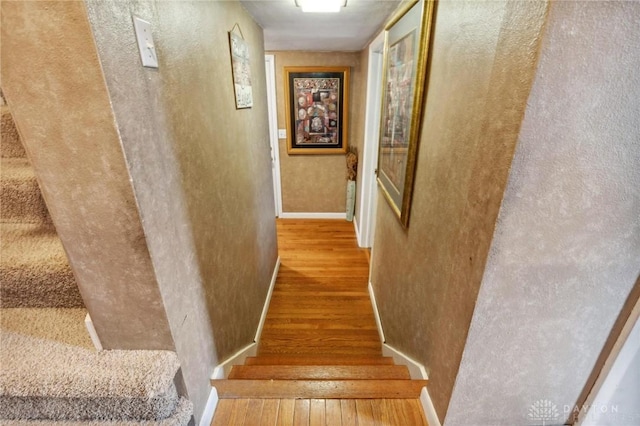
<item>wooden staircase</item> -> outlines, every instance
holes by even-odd
[[[334,399],[419,398],[422,387],[428,385],[426,380],[411,380],[408,368],[387,363],[388,358],[382,358],[385,364],[364,364],[367,360],[358,361],[354,358],[349,365],[329,364],[332,358],[328,357],[323,365],[256,364],[233,366],[228,379],[214,382],[220,398],[271,398]]]
[[[427,384],[427,380],[411,380],[408,369],[404,366],[394,365],[393,359],[385,357],[342,357],[320,356],[309,358],[260,356],[247,358],[245,365],[233,366],[227,380],[213,381],[220,399],[212,425],[330,425],[385,425],[410,426],[428,425],[419,401],[420,392]]]
[[[243,365],[234,365],[227,379],[211,381],[220,398],[212,425],[396,425],[400,426],[427,425],[419,399],[422,388],[427,385],[427,380],[412,380],[407,367],[395,365],[392,358],[382,356],[381,346],[367,289],[368,263],[365,251],[357,248],[351,223],[342,221],[304,220],[278,220],[278,242],[282,261],[256,357],[248,357]]]

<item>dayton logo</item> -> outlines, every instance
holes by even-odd
[[[553,422],[557,421],[560,415],[557,408],[555,404],[548,400],[538,400],[529,407],[529,411],[528,416],[530,420],[542,425],[542,426],[552,424],[549,422]]]

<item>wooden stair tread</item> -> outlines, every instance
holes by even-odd
[[[256,357],[247,357],[245,361],[245,365],[394,365],[393,358],[380,356],[338,356],[316,355],[303,356],[297,355],[272,355],[259,355]]]
[[[377,399],[418,398],[423,387],[427,385],[427,380],[211,380],[212,386],[216,388],[219,398],[223,399],[244,398],[261,398],[265,399],[274,398],[282,399],[286,398],[353,399]]]
[[[390,365],[276,365],[252,365],[248,366],[233,366],[229,375],[228,379],[251,379],[255,380],[259,379],[288,380],[369,380],[373,379],[382,380],[387,379],[391,380],[393,379],[410,380],[410,375],[408,369],[404,366]]]

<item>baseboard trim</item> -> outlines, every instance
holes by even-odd
[[[409,370],[411,378],[415,380],[428,380],[428,375],[423,365],[396,349],[386,343],[383,343],[382,348],[383,355],[388,357],[392,357],[396,364],[406,366]]]
[[[423,387],[420,397],[420,401],[427,420],[428,426],[441,426],[441,424],[429,394],[427,387]]]
[[[282,212],[278,218],[285,219],[342,219],[346,220],[346,212],[339,212],[335,213],[329,212],[325,213],[309,212]]]
[[[101,351],[103,350],[103,346],[102,346],[89,313],[88,312],[85,318],[85,325],[93,344],[97,351]]]
[[[384,344],[386,340],[384,334],[378,309],[373,288],[370,281],[368,285],[368,290],[373,310],[379,336],[382,343]]]
[[[216,389],[212,387],[210,393],[208,400],[200,420],[199,426],[210,426],[212,422],[219,398]]]
[[[403,365],[408,368],[411,378],[415,380],[428,380],[428,375],[424,366],[407,355],[387,344],[384,334],[372,284],[370,281],[368,287],[369,294],[379,335],[382,342],[382,351],[384,356],[388,356],[393,358],[395,364],[399,365]],[[428,392],[427,387],[423,387],[420,397],[421,404],[429,425],[432,426],[441,426],[440,422]]]
[[[266,297],[261,316],[259,323],[254,340],[255,344],[259,343],[261,335],[266,318],[267,314],[277,277],[279,269],[281,262],[280,256],[278,256],[273,272],[268,292]]]
[[[278,257],[275,264],[268,292],[266,297],[257,331],[255,337],[254,342],[246,346],[224,362],[216,366],[210,378],[215,380],[228,378],[231,368],[235,365],[243,365],[247,357],[255,356],[257,352],[257,348],[261,335],[273,291],[282,259]],[[208,426],[211,424],[219,398],[215,387],[212,387],[210,393],[207,403],[199,424],[201,426]]]
[[[353,218],[353,222],[358,246],[362,248],[363,247],[359,230],[357,219],[357,218],[354,214]]]
[[[255,356],[257,352],[257,343],[253,342],[242,349],[222,363],[215,367],[211,377],[212,380],[227,379],[233,365],[243,365],[247,357]],[[215,387],[212,387],[203,415],[200,422],[200,426],[210,426],[218,401],[218,396]]]
[[[243,365],[247,357],[255,356],[257,352],[257,345],[255,342],[248,345],[242,349],[222,363],[215,367],[211,379],[215,380],[218,379],[226,379],[233,365]]]

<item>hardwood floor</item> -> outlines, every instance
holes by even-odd
[[[257,356],[248,358],[243,366],[234,366],[227,380],[212,381],[220,398],[212,425],[396,425],[400,426],[427,425],[419,400],[419,394],[426,381],[410,379],[407,367],[394,365],[393,360],[382,356],[381,345],[367,288],[369,268],[366,250],[358,248],[352,223],[339,220],[277,220],[278,240],[281,264],[260,341]]]
[[[293,354],[300,356],[311,355],[348,355],[381,356],[381,346],[367,287],[368,283],[369,266],[365,250],[358,248],[351,222],[333,220],[279,220],[277,224],[279,249],[281,264],[258,350],[258,355]]]
[[[418,399],[220,399],[212,426],[242,425],[253,426],[268,425],[349,426],[399,425],[403,426],[422,425],[426,424],[421,414],[422,410]]]

